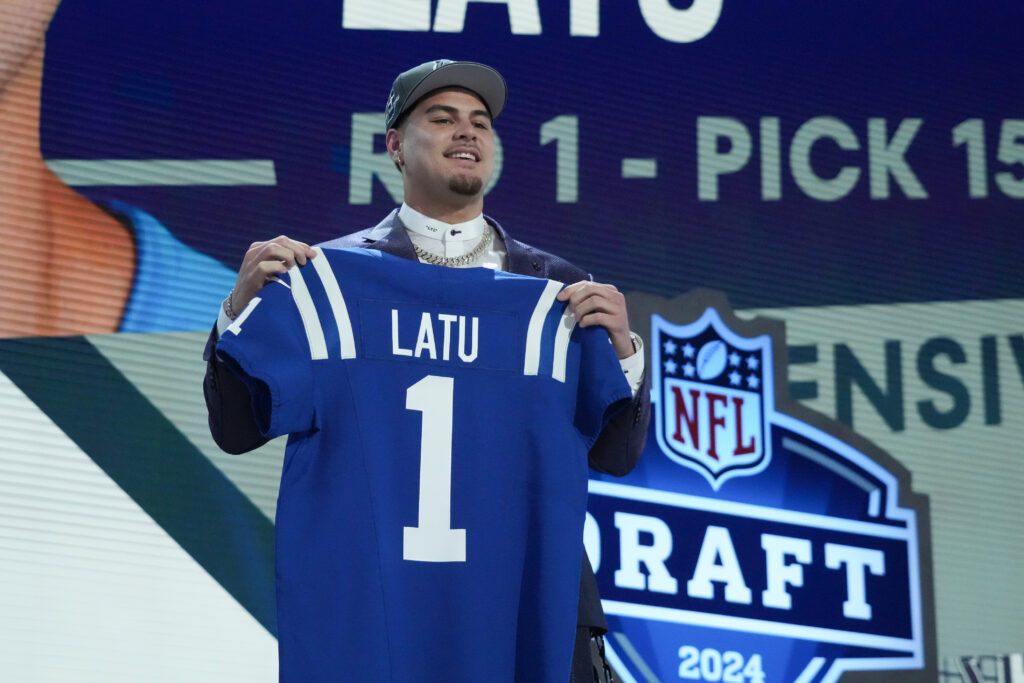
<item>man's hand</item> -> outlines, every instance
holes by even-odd
[[[627,310],[624,296],[613,285],[596,283],[591,281],[581,281],[563,288],[556,298],[560,301],[568,301],[570,310],[574,313],[580,326],[585,327],[596,325],[603,327],[606,331],[620,360],[632,356],[635,350],[630,336]]]
[[[281,235],[269,241],[252,243],[243,260],[230,301],[231,309],[237,313],[243,310],[255,295],[275,276],[286,272],[295,264],[304,265],[308,259],[313,257],[317,254],[309,245]]]

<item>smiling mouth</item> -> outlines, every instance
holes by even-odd
[[[454,159],[471,161],[475,162],[479,161],[479,157],[475,154],[470,152],[457,152],[446,155],[449,158]]]

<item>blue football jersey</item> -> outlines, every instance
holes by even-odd
[[[288,681],[568,681],[575,631],[587,486],[587,454],[613,404],[632,396],[605,330],[579,327],[556,296],[562,283],[479,268],[457,269],[426,265],[363,249],[329,249],[265,287],[222,335],[217,352],[251,386],[255,418],[268,436],[289,435],[277,509],[277,596],[281,679]]]

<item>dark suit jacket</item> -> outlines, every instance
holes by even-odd
[[[221,448],[230,453],[243,453],[263,445],[267,440],[260,432],[251,413],[248,389],[217,357],[214,350],[218,334],[214,327],[203,355],[208,364],[204,384],[211,434]],[[634,468],[644,448],[650,415],[650,374],[645,373],[644,381],[633,402],[610,419],[588,455],[590,467],[600,472],[622,477]],[[504,242],[507,253],[507,267],[510,272],[555,280],[568,284],[591,278],[589,274],[561,258],[537,249],[511,238],[495,220],[486,218]],[[357,247],[374,249],[412,260],[416,259],[415,251],[406,231],[397,218],[397,209],[374,227],[322,243],[324,248]],[[588,559],[584,552],[578,625],[600,629],[602,633],[607,630],[594,575]]]

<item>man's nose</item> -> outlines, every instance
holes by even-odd
[[[475,139],[477,135],[477,131],[472,122],[468,120],[464,120],[457,122],[455,131],[456,137],[464,139]]]

